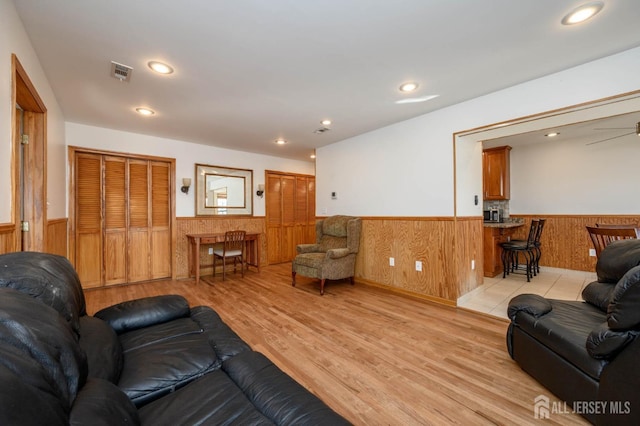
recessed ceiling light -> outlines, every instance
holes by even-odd
[[[326,119],[321,121],[321,124],[325,126],[328,126],[332,124],[332,121],[328,119]]]
[[[559,135],[561,133],[557,132],[551,132],[546,134],[545,133],[545,137],[554,137]]]
[[[172,67],[164,63],[156,61],[150,61],[148,64],[149,68],[158,73],[163,74],[172,74],[174,71]]]
[[[315,154],[311,154],[310,157],[311,159],[315,159],[316,157],[316,155]]]
[[[140,108],[136,108],[136,112],[144,116],[150,116],[155,114],[155,111],[152,110],[148,108],[142,107],[138,107]]]
[[[395,101],[396,104],[400,104],[417,103],[424,102],[435,98],[439,96],[440,95],[431,95],[427,96],[414,98],[407,98]]]
[[[403,83],[399,88],[400,91],[406,93],[415,91],[419,86],[418,83],[412,82],[406,82],[408,83]]]
[[[598,13],[603,7],[604,3],[600,1],[596,1],[585,4],[573,10],[569,13],[562,19],[561,23],[565,25],[571,25],[583,22],[589,19]]]
[[[274,142],[279,145],[283,145],[287,143],[287,141],[283,139],[278,139]]]

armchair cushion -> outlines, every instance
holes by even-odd
[[[326,254],[322,252],[318,252],[316,253],[305,253],[297,256],[295,260],[296,265],[303,266],[316,269],[320,269],[326,257]]]
[[[338,248],[334,249],[331,249],[327,251],[326,256],[328,259],[337,259],[342,258],[350,254],[350,252],[348,248]]]
[[[317,244],[300,244],[296,246],[297,253],[300,254],[304,253],[321,252],[320,246]]]

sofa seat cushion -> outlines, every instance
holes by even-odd
[[[537,318],[523,311],[516,313],[512,319],[517,326],[557,354],[597,381],[607,361],[595,359],[590,356],[586,348],[587,339],[591,332],[605,321],[605,315],[597,308],[583,302],[547,299],[552,308],[549,312]]]
[[[88,377],[98,378],[107,380],[113,383],[117,383],[119,378],[123,363],[123,356],[121,344],[114,330],[105,322],[97,318],[83,315],[80,319],[79,344],[86,354],[88,367]]]
[[[182,318],[172,321],[124,333],[119,336],[123,348],[124,362],[118,385],[138,407],[145,404],[182,386],[208,372],[220,368],[221,364],[207,334],[196,322],[189,318]]]
[[[323,263],[326,257],[326,253],[304,253],[296,256],[295,261],[296,265],[302,266],[314,269],[321,269]]]
[[[271,421],[257,410],[238,386],[220,369],[207,374],[157,401],[152,402],[140,408],[139,413],[142,424],[171,426],[178,425],[221,425],[226,424],[249,425],[273,425]]]

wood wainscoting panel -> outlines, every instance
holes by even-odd
[[[68,218],[61,218],[59,219],[47,220],[47,225],[46,252],[68,257]]]
[[[589,256],[589,249],[593,248],[590,238],[586,230],[586,226],[593,226],[597,223],[602,224],[613,224],[640,223],[640,215],[518,215],[512,214],[511,217],[524,219],[526,225],[519,229],[514,238],[526,239],[531,219],[536,218],[545,218],[546,220],[541,239],[542,256],[539,265],[551,267],[584,271],[595,271],[596,258]]]
[[[455,222],[453,218],[431,217],[405,218],[401,217],[363,217],[361,244],[356,263],[356,278],[372,283],[437,300],[453,302],[457,299],[459,291],[456,263],[456,252],[454,248]],[[422,272],[416,271],[416,261],[422,261]],[[394,266],[389,265],[389,257],[394,257]]]
[[[177,234],[176,239],[176,259],[177,279],[185,278],[189,277],[189,262],[188,258],[190,249],[188,240],[185,234],[210,233],[223,233],[229,230],[244,230],[249,233],[260,233],[261,254],[260,265],[267,265],[267,249],[265,217],[260,217],[250,216],[246,217],[238,216],[232,216],[227,218],[213,217],[215,218],[195,217],[178,217],[176,221]],[[208,245],[201,248],[200,255],[201,275],[205,275],[212,274],[213,256],[208,254]]]
[[[16,225],[11,223],[5,224],[0,224],[0,254],[8,253],[16,251]]]
[[[455,251],[457,262],[457,275],[458,291],[457,298],[473,290],[484,282],[483,265],[484,260],[483,255],[483,218],[479,217],[457,217],[455,224],[456,230],[455,247]]]

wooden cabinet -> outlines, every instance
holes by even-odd
[[[500,147],[492,148],[483,151],[483,196],[484,200],[508,200],[510,197],[510,146],[504,146]]]
[[[485,226],[483,236],[484,266],[484,277],[494,277],[503,272],[503,266],[501,257],[502,249],[498,244],[509,241],[517,229],[523,225],[519,225],[514,227],[501,227]]]

